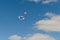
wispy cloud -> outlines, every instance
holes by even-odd
[[[22,37],[17,35],[12,35],[7,39],[12,40],[22,40]]]
[[[48,4],[52,2],[57,2],[59,0],[43,0],[42,3],[44,4]]]
[[[45,31],[49,32],[47,31],[53,31],[60,32],[60,15],[58,15],[51,13],[48,12],[44,15],[50,17],[50,20],[49,18],[45,18],[42,20],[40,20],[35,23],[36,27],[36,29]]]
[[[37,34],[30,35],[30,36],[25,39],[27,40],[54,40],[56,39],[46,34],[35,33]]]
[[[37,3],[41,1],[42,0],[28,0],[26,1],[33,2]]]
[[[9,38],[9,40],[55,40],[55,38],[53,38],[53,37],[46,34],[34,33],[36,34],[31,34],[27,36],[26,34],[26,36],[22,38],[21,36],[15,35],[11,35]]]
[[[59,0],[28,0],[26,1],[38,3],[41,2],[43,4],[47,4],[57,2]]]

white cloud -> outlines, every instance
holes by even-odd
[[[35,23],[36,27],[36,29],[46,31],[48,31],[46,32],[51,31],[60,32],[60,15],[58,15],[51,13],[47,12],[49,13],[44,14],[49,17],[51,18],[49,19],[50,18],[46,18],[42,20],[40,20]]]
[[[59,0],[43,0],[42,2],[43,4],[47,4],[53,2],[57,2]]]
[[[34,33],[36,34],[29,34],[24,37],[23,37],[16,35],[11,35],[9,38],[9,40],[57,40],[51,36],[50,36],[46,34]]]
[[[54,2],[52,3],[59,1],[57,0],[28,0],[26,1],[32,2],[39,3],[37,2],[42,2],[44,4],[48,4],[52,2]]]
[[[17,35],[13,35],[8,38],[10,40],[22,40],[22,37]]]
[[[30,36],[25,39],[27,40],[54,40],[56,39],[48,35],[44,34],[36,33],[37,34],[30,35]]]
[[[41,1],[42,0],[26,0],[28,1],[37,3]]]

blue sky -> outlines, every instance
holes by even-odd
[[[56,40],[60,40],[60,30],[48,30],[48,32],[44,31],[43,29],[39,29],[38,26],[40,27],[40,24],[42,26],[40,23],[38,23],[39,20],[41,22],[41,20],[44,20],[45,18],[48,18],[48,17],[50,15],[49,13],[52,13],[53,17],[51,17],[52,19],[51,19],[52,20],[52,19],[55,19],[55,17],[58,18],[58,19],[55,20],[59,20],[60,23],[60,19],[59,18],[60,18],[60,0],[58,0],[57,2],[54,2],[54,1],[53,2],[51,1],[49,3],[42,3],[43,0],[39,2],[37,1],[37,4],[36,1],[29,1],[29,0],[27,1],[27,0],[0,0],[0,40],[9,40],[8,38],[12,35],[17,35],[22,37],[26,37],[26,35],[28,35],[28,34],[36,34],[36,33],[40,33],[44,35],[44,34],[46,34],[55,38]],[[24,15],[24,11],[26,11],[28,13],[23,22],[23,20],[22,21],[18,19],[18,16],[20,16],[20,15]],[[45,15],[46,13],[48,13],[48,16]],[[35,25],[38,25],[38,26],[36,26],[36,28],[35,28]],[[60,28],[60,25],[57,23],[59,25],[59,28]],[[26,38],[26,40],[30,40]],[[44,24],[45,22],[41,24]],[[54,16],[54,14],[56,15]],[[58,22],[58,21],[55,21]],[[49,21],[47,20],[47,21]],[[37,22],[37,24],[36,23]],[[10,40],[12,40],[10,39]],[[33,40],[31,39],[31,40]],[[53,23],[54,24],[54,23]],[[38,24],[39,24],[39,25]],[[45,25],[44,25],[45,26]],[[57,26],[56,26],[57,27]]]

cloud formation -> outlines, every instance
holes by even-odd
[[[27,40],[54,40],[56,39],[48,35],[44,34],[36,33],[37,34],[30,35],[30,36],[25,39]]]
[[[42,2],[42,4],[48,4],[54,2],[52,3],[59,1],[57,0],[29,0],[27,1],[38,3],[38,2]]]
[[[37,3],[41,1],[42,0],[26,0],[28,1]]]
[[[22,37],[17,35],[13,35],[9,37],[9,40],[55,40],[55,38],[53,38],[53,37],[46,34],[43,34],[38,33],[30,35],[29,35],[22,38]]]
[[[48,4],[52,2],[57,2],[59,0],[45,0],[41,2],[44,4]]]
[[[22,37],[17,35],[12,35],[7,39],[12,40],[22,40]]]
[[[57,14],[49,13],[48,11],[45,15],[45,16],[48,16],[49,18],[45,18],[43,20],[40,20],[35,23],[36,26],[35,28],[39,30],[47,31],[48,32],[48,31],[52,31],[53,32],[54,31],[54,32],[60,32],[60,15],[56,15]],[[49,19],[50,18],[50,19]]]

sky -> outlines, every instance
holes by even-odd
[[[60,0],[0,0],[0,40],[60,40]],[[22,18],[18,18],[18,16],[24,16]],[[27,14],[24,14],[25,11]],[[24,18],[24,20],[20,20],[23,19]]]

